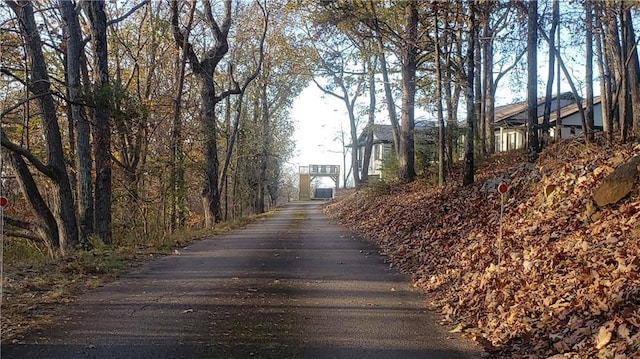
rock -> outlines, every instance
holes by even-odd
[[[602,207],[607,205],[616,203],[620,200],[628,195],[633,189],[638,177],[638,171],[637,167],[640,162],[640,157],[636,156],[627,162],[616,168],[613,172],[603,179],[593,193],[593,199],[598,206]]]

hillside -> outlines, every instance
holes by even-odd
[[[638,191],[636,162],[631,166],[635,180],[631,194],[616,202],[599,208],[593,201],[594,189],[615,176],[608,176],[640,153],[640,145],[586,145],[579,139],[562,141],[546,149],[534,165],[526,163],[523,153],[499,154],[488,160],[477,173],[475,185],[464,188],[455,182],[441,189],[420,181],[404,185],[379,185],[356,192],[327,205],[325,212],[354,231],[375,241],[394,264],[412,275],[416,285],[426,291],[429,304],[443,315],[443,323],[455,331],[462,331],[498,358],[640,358],[640,198]],[[501,196],[496,190],[496,184],[503,181],[510,186],[505,198],[502,240],[498,240]],[[605,192],[616,192],[617,187],[604,184]]]

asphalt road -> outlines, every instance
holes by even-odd
[[[390,267],[372,246],[354,237],[322,215],[319,203],[291,203],[275,215],[255,222],[244,228],[216,238],[197,242],[175,254],[153,261],[115,282],[87,293],[64,309],[63,319],[40,332],[32,334],[26,344],[2,345],[1,358],[282,358],[427,358],[431,359],[480,358],[480,349],[470,342],[456,336],[437,324],[437,317],[426,310],[423,294],[412,288],[408,278]]]

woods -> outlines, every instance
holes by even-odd
[[[308,77],[304,73],[290,74],[283,54],[294,53],[292,40],[286,38],[287,24],[271,20],[269,14],[278,12],[280,21],[286,17],[286,8],[253,4],[198,2],[139,2],[129,6],[101,1],[57,2],[4,1],[2,9],[2,169],[3,195],[10,195],[12,205],[5,222],[10,237],[37,240],[54,256],[64,256],[67,249],[90,248],[95,238],[106,244],[144,243],[178,230],[213,226],[220,221],[263,212],[277,204],[282,193],[282,166],[292,154],[291,123],[286,111]],[[251,22],[261,25],[252,30],[241,25]],[[192,194],[200,191],[200,204]],[[249,163],[259,163],[258,168],[250,168]],[[252,151],[259,142],[260,151]]]
[[[191,228],[213,228],[220,222],[267,211],[291,192],[286,166],[294,153],[291,105],[305,87],[314,85],[344,103],[346,136],[343,143],[351,184],[359,188],[370,182],[369,164],[381,159],[374,154],[374,125],[390,123],[393,142],[385,170],[395,175],[382,180],[410,182],[436,171],[440,187],[453,175],[462,175],[464,185],[473,184],[477,163],[501,146],[496,126],[496,103],[514,88],[526,88],[529,110],[525,136],[531,162],[546,145],[562,138],[560,110],[551,100],[562,91],[559,83],[567,84],[582,119],[582,129],[571,129],[591,143],[600,130],[609,142],[628,142],[640,135],[640,95],[637,45],[638,3],[626,1],[583,1],[580,6],[552,1],[507,2],[347,1],[311,1],[287,4],[229,1],[141,1],[130,5],[97,1],[3,1],[1,34],[3,189],[15,203],[6,220],[8,234],[42,243],[52,256],[63,256],[68,248],[90,248],[94,238],[106,244],[137,243]],[[436,128],[436,135],[420,136],[417,125]],[[602,107],[601,123],[594,120],[594,98]]]
[[[311,117],[293,118],[291,109],[305,88],[316,88],[339,103],[340,132],[333,146],[343,157],[342,185],[365,191],[369,197],[342,202],[332,208],[348,225],[373,237],[404,269],[415,270],[418,285],[436,293],[447,317],[464,312],[457,323],[479,338],[494,341],[486,349],[517,353],[522,344],[536,354],[573,350],[584,356],[638,352],[637,308],[637,242],[640,205],[631,201],[594,203],[590,191],[624,162],[636,168],[640,133],[640,2],[627,0],[537,1],[317,0],[293,1],[239,0],[41,1],[7,0],[0,2],[0,49],[1,195],[10,199],[3,220],[3,258],[24,271],[10,280],[28,278],[34,267],[91,277],[87,288],[101,285],[93,276],[120,267],[119,259],[168,253],[191,238],[203,238],[296,198],[298,162],[294,134],[297,126],[308,126]],[[506,225],[506,252],[497,254],[491,226],[497,221],[489,178],[511,181],[513,197],[508,198],[506,212],[514,220]],[[452,279],[462,290],[446,291]],[[576,296],[567,301],[558,291]]]

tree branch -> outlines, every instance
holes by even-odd
[[[188,40],[188,35],[190,30],[190,26],[186,31],[187,35],[185,36],[180,29],[179,24],[179,14],[178,3],[176,0],[172,0],[170,4],[171,12],[171,23],[173,31],[174,40],[176,41],[177,46],[183,50],[184,54],[188,59],[191,64],[192,71],[197,74],[203,73],[204,71],[198,58],[191,44]],[[195,0],[191,4],[190,18],[189,23],[190,25],[193,18],[193,14],[195,10]]]
[[[3,231],[3,235],[7,237],[23,238],[38,242],[46,242],[40,237],[32,234],[16,232],[12,231],[5,231],[7,230]]]
[[[54,94],[52,93],[44,93],[46,94],[35,95],[21,101],[15,104],[4,109],[0,114],[0,118],[2,118],[13,111],[14,110],[29,101],[34,100],[42,96],[47,95]]]
[[[1,142],[1,146],[6,148],[24,157],[31,163],[41,172],[45,175],[50,178],[55,178],[55,174],[53,170],[49,167],[41,162],[35,155],[25,148],[10,141],[6,136],[3,130],[0,130]]]
[[[125,19],[136,11],[140,8],[149,3],[149,0],[143,0],[143,1],[136,5],[126,13],[119,17],[111,20],[107,22],[107,27],[108,27]]]

